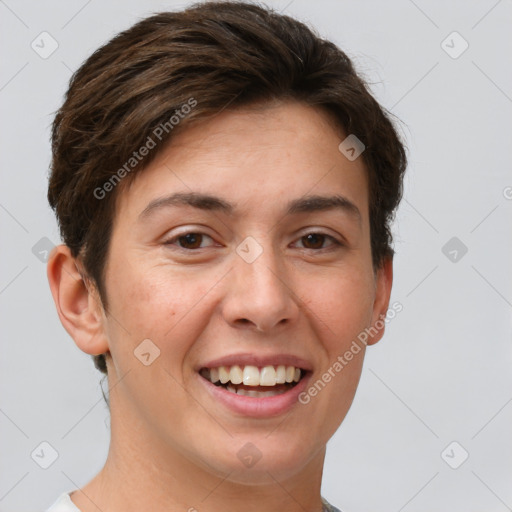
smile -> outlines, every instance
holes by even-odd
[[[301,379],[305,372],[299,368],[292,366],[279,365],[277,366],[268,365],[261,368],[251,365],[242,366],[238,365],[231,366],[223,366],[212,368],[202,368],[199,374],[216,386],[221,387],[234,394],[255,398],[269,397],[283,394],[295,386]]]

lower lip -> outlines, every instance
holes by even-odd
[[[307,372],[301,380],[292,388],[285,392],[278,395],[258,398],[239,395],[231,392],[222,387],[213,384],[202,376],[197,374],[200,380],[214,399],[222,404],[233,412],[244,416],[257,418],[277,416],[287,412],[295,405],[301,405],[297,398],[305,389],[310,376],[310,372]]]

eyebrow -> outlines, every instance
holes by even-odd
[[[155,199],[148,204],[139,216],[139,220],[143,220],[155,211],[174,206],[188,206],[207,211],[215,211],[227,214],[232,215],[236,208],[236,206],[219,197],[195,192],[187,193],[176,193],[163,197]],[[328,196],[310,195],[290,201],[287,206],[286,215],[334,210],[335,209],[340,210],[352,217],[360,223],[361,221],[361,213],[355,204],[346,197],[339,195]]]

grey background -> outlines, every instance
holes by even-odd
[[[323,480],[323,495],[344,511],[512,511],[512,374],[511,370],[512,252],[512,183],[510,143],[512,133],[511,1],[322,1],[288,0],[267,3],[308,23],[345,49],[369,80],[379,101],[402,120],[410,158],[404,199],[395,224],[396,247],[395,276],[392,298],[405,308],[389,323],[384,339],[368,349],[359,389],[347,418],[329,444]],[[44,248],[43,236],[56,243],[60,242],[55,221],[46,201],[50,124],[72,73],[92,51],[119,31],[151,12],[182,7],[189,2],[76,0],[64,2],[0,0],[2,64],[0,74],[0,103],[2,128],[0,209],[2,264],[0,268],[0,291],[2,356],[0,360],[0,511],[43,511],[61,492],[86,484],[102,467],[108,448],[108,413],[99,389],[101,376],[60,325],[48,287],[44,264],[36,257]],[[58,452],[58,459],[47,469],[40,468],[30,455],[45,440]],[[45,30],[59,43],[56,51],[44,60],[30,45]],[[462,50],[463,41],[454,36],[441,43],[456,30],[470,46],[457,59],[449,56]],[[456,469],[449,467],[459,462],[464,449],[470,457]],[[441,250],[452,237],[457,237],[456,246]],[[461,242],[468,248],[462,256]]]

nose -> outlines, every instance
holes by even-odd
[[[264,247],[260,256],[254,261],[250,263],[235,253],[233,259],[233,267],[229,275],[229,282],[223,302],[222,310],[225,320],[231,325],[237,328],[245,328],[268,333],[277,328],[293,323],[297,318],[299,313],[298,298],[294,293],[291,281],[287,276],[284,265],[271,247]]]

